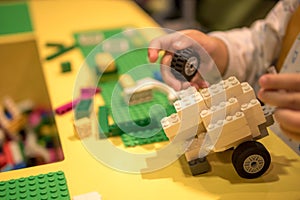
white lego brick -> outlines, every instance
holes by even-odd
[[[249,84],[250,83],[244,82],[242,83],[241,84],[243,92],[241,95],[237,97],[239,102],[240,102],[241,105],[245,103],[247,103],[252,99],[256,99],[256,97],[255,93],[253,89]]]
[[[215,123],[219,120],[221,120],[225,119],[225,117],[229,115],[233,115],[240,110],[240,105],[236,98],[230,98],[229,100],[225,102],[221,102],[218,106],[213,106],[208,110],[203,110],[200,114],[201,117],[206,128],[210,123]]]
[[[167,117],[165,117],[161,120],[161,124],[164,131],[166,135],[169,139],[172,138],[178,133],[180,125],[180,120],[177,113],[174,113]]]
[[[209,108],[213,106],[217,105],[222,102],[226,101],[226,93],[222,84],[215,84],[207,88],[203,88],[205,89],[200,90],[200,93],[207,107]]]
[[[253,138],[257,137],[261,135],[260,130],[258,127],[259,126],[253,126],[249,125],[251,132]]]
[[[247,119],[250,126],[252,125],[256,126],[265,122],[266,122],[265,116],[261,106],[258,100],[257,99],[253,99],[248,103],[242,104],[241,106],[241,110],[245,115]]]
[[[207,109],[206,105],[202,97],[199,92],[198,93],[194,87],[189,87],[189,88],[185,90],[180,92],[179,96],[181,96],[181,99],[178,100],[173,104],[179,116],[181,116],[185,118],[193,118],[200,113],[203,109]]]
[[[198,92],[196,88],[194,87],[188,87],[187,89],[183,90],[177,92],[177,96],[178,95],[180,99],[186,98],[187,96],[191,96],[191,95],[196,93],[197,92]]]
[[[239,141],[245,141],[250,139],[251,137],[252,139],[251,132],[251,131],[248,125],[245,125],[241,127],[232,131],[230,131],[222,132],[218,140],[215,144],[213,149],[215,152],[224,151],[224,148],[228,149],[229,148],[236,146],[236,143]]]
[[[76,128],[77,133],[80,138],[84,138],[88,137],[92,135],[92,123],[90,119],[86,117],[82,118],[81,118],[77,120],[75,120],[74,125]]]
[[[210,124],[207,129],[207,133],[211,140],[213,146],[215,143],[215,148],[220,148],[241,139],[243,137],[248,137],[251,132],[244,114],[242,112],[238,112],[233,116],[227,116],[225,120],[220,120],[216,123],[214,124]]]
[[[201,117],[196,117],[189,119],[181,119],[177,113],[175,113],[167,117],[166,117],[161,120],[161,124],[167,137],[171,140],[173,140],[175,136],[183,140],[187,139],[192,138],[196,135],[201,131],[203,131],[203,125],[200,123],[199,125],[199,118]]]
[[[101,195],[97,192],[91,192],[89,193],[83,194],[75,196],[72,197],[72,200],[100,200],[102,199]]]
[[[226,98],[228,99],[233,97],[237,97],[243,94],[242,86],[241,85],[239,81],[236,77],[232,76],[227,79],[223,81],[225,92],[226,90]]]
[[[188,162],[195,159],[199,158],[200,149],[203,144],[204,139],[205,135],[205,133],[203,133],[199,135],[201,137],[195,137],[192,141],[190,145],[185,152],[185,156]]]

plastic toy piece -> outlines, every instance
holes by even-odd
[[[176,94],[174,90],[168,86],[154,79],[150,78],[144,78],[139,80],[135,82],[130,75],[126,74],[124,74],[120,77],[119,82],[121,86],[122,86],[123,90],[124,101],[129,105],[134,105],[147,102],[152,100],[153,98],[153,91],[159,91],[166,94],[170,103],[173,103],[177,98]]]
[[[79,102],[76,106],[75,111],[75,118],[76,120],[84,117],[89,117],[92,111],[93,107],[92,99],[85,99],[81,100]]]
[[[15,103],[10,97],[7,97],[3,99],[3,106],[4,107],[0,106],[0,126],[11,134],[17,133],[24,126],[26,122],[26,118],[23,116]]]
[[[74,125],[77,131],[77,133],[80,139],[81,138],[85,138],[91,136],[92,132],[92,128],[91,119],[87,118],[89,117],[84,117],[79,119],[78,119],[74,121]]]
[[[157,129],[153,129],[155,130],[146,130],[138,132],[130,133],[121,135],[121,138],[123,142],[126,147],[133,147],[139,145],[149,144],[157,142],[167,141],[169,140],[162,130],[160,131]],[[153,134],[153,131],[157,132],[156,134],[150,137],[143,137],[140,135],[149,135]],[[134,135],[136,136],[133,136]]]
[[[266,172],[271,162],[271,158],[269,153],[265,147],[260,143],[256,141],[249,141],[242,143],[237,147],[233,153],[232,158],[232,162],[237,172],[241,177],[250,179],[252,178],[256,178],[264,174],[265,170]]]
[[[71,67],[71,63],[68,61],[64,61],[66,62],[62,62],[61,65],[61,71],[62,73],[69,72],[72,70]]]
[[[117,70],[116,65],[114,59],[110,53],[98,53],[97,55],[96,53],[95,60],[97,68],[100,73],[108,73],[115,72]]]
[[[100,200],[102,199],[101,195],[97,192],[92,192],[88,193],[79,195],[73,197],[72,200]]]
[[[197,175],[205,173],[210,171],[211,169],[211,167],[209,163],[206,158],[206,157],[202,158],[198,158],[194,160],[188,162],[188,164],[190,168],[192,175]]]
[[[79,45],[82,46],[95,46],[99,44],[99,43],[103,41],[104,37],[102,33],[97,32],[93,33],[92,32],[90,33],[84,33],[80,34],[78,38],[79,42]]]
[[[257,99],[253,97],[253,90],[249,84],[245,83],[240,83],[234,76],[211,86],[198,92],[193,88],[189,88],[179,93],[180,99],[174,103],[177,112],[161,120],[162,127],[171,141],[176,137],[186,136],[184,138],[189,145],[186,149],[185,156],[190,165],[193,176],[194,174],[206,172],[199,163],[199,159],[202,161],[210,151],[218,152],[232,148],[236,148],[233,153],[232,162],[238,174],[244,178],[256,178],[265,173],[270,164],[270,156],[267,150],[260,143],[253,141],[268,135],[267,127],[274,123],[272,116],[272,109],[268,107],[262,107]],[[219,98],[212,102],[216,97],[222,97],[223,94],[225,101],[220,103]],[[199,112],[199,117],[195,113]],[[200,169],[195,168],[199,165]],[[190,140],[191,136],[195,138]]]
[[[126,74],[124,74],[119,78],[119,82],[122,87],[123,87],[123,91],[124,101],[129,105],[134,105],[150,101],[152,100],[152,89],[151,85],[142,80],[135,82],[130,75]]]
[[[76,108],[76,106],[80,101],[80,99],[77,99],[72,102],[67,103],[55,109],[55,113],[59,115],[65,114],[66,112],[71,111],[75,106]]]
[[[110,129],[109,131],[108,116],[108,108],[104,106],[100,106],[99,109],[98,113],[99,127],[100,130],[99,131],[100,136],[98,137],[103,138],[109,137]]]
[[[101,92],[101,89],[97,87],[96,88],[92,87],[88,87],[86,88],[81,88],[81,92],[80,97],[82,99],[89,99],[91,98],[96,94]]]
[[[82,88],[81,90],[81,94],[80,98],[76,99],[72,102],[67,103],[55,109],[55,113],[59,115],[65,114],[67,112],[72,110],[80,101],[80,99],[88,99],[92,98],[94,94],[101,92],[101,89],[97,87],[98,88]]]
[[[45,174],[41,174],[34,176],[25,177],[17,179],[13,179],[6,181],[0,181],[0,199],[8,199],[6,200],[15,199],[23,200],[28,199],[35,199],[56,200],[54,199],[61,200],[70,200],[70,197],[64,173],[61,170],[56,172],[52,172]]]
[[[200,66],[200,57],[193,49],[189,48],[186,49],[175,51],[173,58],[171,62],[171,68],[175,69],[171,71],[176,78],[183,81],[190,81],[195,75]]]
[[[67,47],[62,44],[51,43],[47,43],[46,46],[51,47],[55,47],[57,48],[57,52],[54,53],[46,57],[46,60],[51,60],[71,50],[77,47],[77,45],[75,44],[68,47]]]

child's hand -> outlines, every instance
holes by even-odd
[[[259,99],[266,103],[277,107],[275,113],[275,118],[279,124],[283,132],[289,137],[296,140],[300,141],[300,74],[266,74],[259,79],[259,83],[261,88],[258,94]]]
[[[222,41],[218,39],[205,34],[199,31],[195,30],[185,30],[173,33],[155,39],[151,41],[148,51],[148,55],[150,62],[154,62],[158,59],[160,51],[166,51],[161,61],[161,68],[162,76],[165,82],[176,90],[179,90],[186,87],[191,84],[197,87],[201,88],[206,86],[206,81],[202,80],[198,72],[195,77],[191,81],[191,83],[186,82],[182,82],[176,79],[170,70],[170,65],[174,51],[184,49],[190,47],[195,47],[195,49],[200,46],[207,51],[207,53],[211,56],[218,67],[222,75],[227,67],[228,59],[228,54],[227,49],[225,45]]]

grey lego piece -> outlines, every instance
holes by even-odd
[[[205,173],[211,170],[211,167],[209,163],[206,158],[207,157],[202,157],[204,158],[198,158],[194,160],[188,162],[188,164],[190,168],[191,172],[193,176]]]

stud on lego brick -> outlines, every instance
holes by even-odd
[[[174,106],[179,116],[182,117],[184,116],[186,118],[192,119],[200,113],[203,109],[207,109],[207,107],[201,95],[196,90],[194,87],[191,87],[187,89],[182,91],[179,93],[178,94],[181,99],[175,101]]]
[[[201,117],[203,121],[204,126],[206,127],[211,123],[215,123],[219,120],[221,120],[225,119],[226,116],[235,114],[236,112],[240,110],[240,105],[236,98],[230,98],[228,101],[224,102],[222,102],[216,106],[209,107],[211,108],[207,110],[203,110],[200,114]]]

